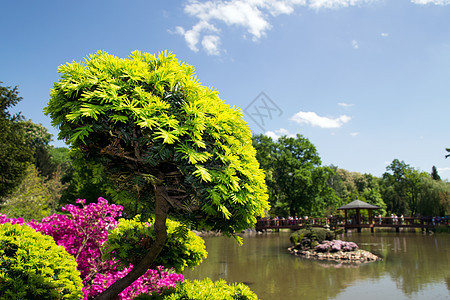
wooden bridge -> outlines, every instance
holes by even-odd
[[[375,228],[394,228],[398,233],[401,229],[399,228],[412,229],[418,228],[424,231],[434,227],[440,224],[449,226],[448,219],[439,221],[436,219],[424,217],[406,217],[402,218],[382,217],[375,217],[372,221],[361,219],[359,223],[355,220],[345,220],[342,218],[332,217],[334,218],[308,218],[307,220],[303,219],[267,219],[265,218],[257,220],[255,228],[258,231],[264,231],[268,229],[287,229],[296,230],[304,228],[308,225],[314,227],[322,227],[329,226],[330,229],[334,229],[340,227],[346,229],[344,230],[355,229],[359,232],[364,228],[368,228],[373,232]]]

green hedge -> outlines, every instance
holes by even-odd
[[[37,232],[29,226],[25,225],[13,224],[5,223],[0,225],[0,299],[80,299],[82,296],[82,283],[75,259],[65,251],[62,246],[58,246],[50,236],[45,236]]]
[[[175,289],[170,290],[164,295],[145,295],[143,294],[136,298],[136,300],[259,300],[255,293],[250,290],[247,286],[241,283],[228,284],[222,280],[214,282],[211,279],[207,278],[201,281],[197,280],[191,281],[187,280]]]
[[[155,235],[153,227],[148,225],[153,221],[142,222],[139,215],[130,220],[120,219],[118,227],[111,231],[104,246],[104,259],[116,258],[119,262],[117,267],[121,268],[125,267],[131,264],[135,264],[141,260],[148,251],[148,248],[155,239]],[[192,268],[200,264],[207,255],[205,248],[204,240],[195,234],[185,226],[178,222],[167,219],[167,240],[160,254],[154,263],[156,265],[161,265],[167,268],[174,268],[177,272],[181,272],[187,267]]]

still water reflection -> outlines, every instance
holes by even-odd
[[[184,275],[189,279],[201,279],[208,277],[214,280],[223,279],[229,282],[245,282],[262,300],[281,299],[285,300],[302,299],[362,299],[366,300],[409,299],[450,299],[450,235],[427,235],[420,233],[396,233],[392,232],[360,233],[347,234],[342,239],[356,242],[361,248],[375,253],[383,257],[383,261],[362,265],[341,265],[307,260],[290,255],[287,251],[289,244],[289,232],[282,232],[259,235],[244,235],[244,245],[239,247],[233,239],[222,237],[209,237],[205,238],[208,253],[208,257],[197,269],[184,271]]]

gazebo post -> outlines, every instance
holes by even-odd
[[[369,225],[371,229],[372,234],[374,232],[373,217],[373,211],[369,209],[368,208],[369,218]]]
[[[357,232],[359,232],[360,234],[361,230],[361,221],[360,210],[358,207],[356,210],[357,217],[356,218],[356,222],[358,226],[357,228]]]
[[[348,225],[347,210],[344,210],[345,214],[345,220],[344,224],[345,224],[345,232],[347,232],[347,226],[346,225]]]

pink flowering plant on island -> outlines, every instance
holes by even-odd
[[[91,299],[102,292],[113,283],[130,272],[134,268],[131,264],[123,268],[119,268],[117,262],[113,259],[102,259],[103,253],[102,247],[108,239],[109,231],[117,227],[119,223],[116,219],[122,215],[123,206],[110,204],[104,198],[99,198],[97,203],[85,204],[85,199],[78,199],[77,203],[83,207],[68,204],[61,209],[67,214],[55,214],[45,218],[40,223],[33,220],[26,224],[43,234],[51,236],[59,246],[63,246],[68,253],[75,257],[83,282],[83,291],[84,299]],[[131,299],[142,293],[161,292],[164,288],[175,287],[177,283],[183,282],[183,275],[177,274],[170,270],[166,270],[161,265],[155,269],[148,271],[127,288],[119,294],[119,299]],[[0,214],[0,223],[23,224],[23,219],[12,219]]]
[[[336,240],[328,241],[330,240],[325,240],[315,247],[316,250],[320,252],[330,252],[343,251],[345,252],[354,251],[358,249],[358,245],[353,242],[348,242],[340,240]]]

